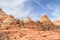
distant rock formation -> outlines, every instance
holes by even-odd
[[[53,22],[55,26],[60,26],[60,21],[55,21]]]
[[[42,30],[42,26],[38,24],[39,23],[32,21],[28,16],[27,18],[23,20],[24,26],[23,24],[22,28],[27,28],[35,30]]]
[[[13,23],[17,21],[13,16],[10,15],[8,16],[7,17],[3,22],[4,23],[9,23],[7,24]]]
[[[42,30],[42,26],[35,22],[30,23],[24,24],[23,28],[28,28],[34,30]]]
[[[5,29],[7,29],[10,28],[8,29],[13,28],[19,28],[19,26],[18,22],[13,16],[9,15],[8,15],[6,19],[2,22],[1,27]]]
[[[54,25],[47,16],[48,15],[44,15],[40,18],[39,22],[40,21],[45,28],[46,26],[46,29],[51,30],[55,29],[54,28]]]
[[[32,22],[32,20],[28,17],[24,19],[23,22],[26,23]]]
[[[56,25],[60,25],[60,21],[51,22],[49,18],[45,15],[43,15],[39,21],[32,21],[28,16],[26,19],[20,20],[15,19],[12,15],[10,15],[4,14],[6,13],[1,10],[3,9],[0,9],[0,40],[60,40],[60,27],[59,30],[55,31],[53,31]],[[47,31],[46,32],[46,30],[47,30]]]

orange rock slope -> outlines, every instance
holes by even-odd
[[[53,21],[54,25],[60,26],[60,21],[54,21],[54,23]]]
[[[22,20],[18,20],[13,17],[13,16],[5,14],[6,13],[1,10],[3,9],[0,9],[0,40],[60,40],[60,31],[55,29],[56,28],[54,23],[52,23],[46,15],[43,15],[40,20],[35,22],[33,21],[28,17],[26,19]],[[56,22],[55,21],[55,23],[56,23]]]

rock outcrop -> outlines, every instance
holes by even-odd
[[[26,23],[32,22],[32,20],[28,17],[24,19],[23,22]]]
[[[16,28],[20,28],[19,27],[18,21],[13,17],[14,16],[8,15],[6,19],[2,22],[1,27],[1,28],[6,29]]]
[[[1,8],[0,11],[0,22],[4,21],[4,20],[7,16],[7,15]]]
[[[60,28],[60,21],[54,21],[53,24],[54,24],[56,29],[59,30]]]
[[[55,26],[60,26],[60,21],[55,21],[53,22]]]
[[[24,24],[23,28],[28,28],[34,30],[40,30],[41,31],[42,30],[42,26],[35,22],[30,23]]]
[[[24,24],[25,25],[21,28],[26,28],[34,30],[42,30],[42,26],[37,23],[32,21],[28,16],[27,18],[23,20]]]
[[[7,18],[2,22],[5,23],[10,24],[10,23],[14,24],[13,23],[18,21],[12,16],[11,15],[7,16]]]
[[[46,29],[51,30],[55,29],[54,28],[54,25],[47,16],[48,15],[44,15],[40,18],[39,22],[40,21],[45,28],[46,26]]]
[[[59,21],[53,23],[49,20],[49,18],[45,15],[43,15],[39,21],[36,21],[36,22],[32,21],[28,16],[26,19],[23,20],[18,20],[14,18],[13,16],[5,14],[2,10],[2,9],[0,9],[0,40],[60,40],[60,30],[59,31],[52,31],[52,30],[50,30],[50,29],[54,29],[55,26],[54,25],[58,25],[59,24],[60,25],[60,22]],[[47,29],[49,29],[48,31]],[[45,29],[45,30],[42,30]],[[47,30],[47,31],[46,30]]]

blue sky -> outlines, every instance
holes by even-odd
[[[1,7],[4,11],[5,12],[10,15],[12,15],[16,18],[18,19],[22,19],[28,17],[29,17],[33,20],[39,20],[42,15],[46,14],[52,21],[55,20],[60,20],[60,0],[0,0],[0,9]]]

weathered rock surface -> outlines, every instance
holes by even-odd
[[[48,15],[43,15],[40,19],[40,21],[45,28],[46,26],[46,29],[51,30],[53,30],[55,26],[54,25],[47,16]]]
[[[4,20],[7,16],[8,15],[4,12],[2,11],[4,10],[0,9],[0,22],[4,21]]]
[[[26,23],[32,22],[32,20],[28,17],[24,19],[23,22]]]
[[[55,24],[53,25],[60,26],[60,21],[54,21],[53,23]]]
[[[42,16],[40,20],[41,21],[35,21],[37,22],[32,21],[29,17],[21,21],[22,20],[18,20],[14,18],[14,17],[10,15],[6,15],[2,10],[1,8],[0,10],[0,40],[60,40],[60,30],[53,31],[51,30],[44,30],[43,32],[43,28],[46,27],[51,27],[53,30],[54,26],[54,22],[53,24],[46,15]],[[58,22],[55,24],[60,24]]]

